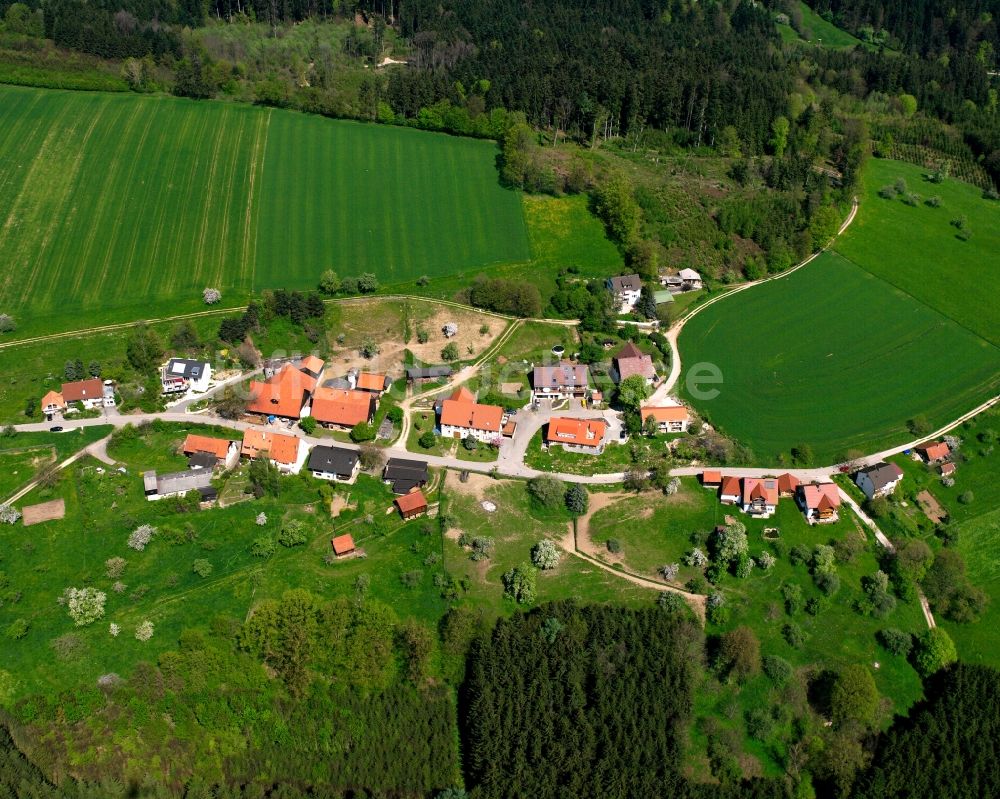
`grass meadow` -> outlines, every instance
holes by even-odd
[[[827,252],[797,272],[720,302],[691,319],[682,332],[680,345],[686,368],[705,362],[717,365],[723,376],[716,399],[692,401],[699,411],[721,429],[750,446],[760,462],[773,463],[799,443],[809,443],[818,462],[829,463],[855,450],[868,453],[913,438],[906,427],[909,419],[924,415],[936,429],[995,393],[1000,382],[1000,349],[970,330],[834,252]]]
[[[1000,347],[1000,266],[1000,202],[983,199],[979,188],[950,178],[936,185],[925,178],[927,170],[903,162],[872,159],[865,172],[861,212],[855,221],[835,243],[834,249],[841,255],[994,344]],[[888,199],[878,196],[881,188],[894,185],[898,179],[905,181],[907,190],[920,196],[919,205],[909,206],[899,198]],[[952,221],[965,218],[970,235],[964,242]],[[939,198],[940,204],[937,208],[926,203],[932,197]]]
[[[0,260],[9,265],[0,284],[0,308],[18,318],[21,333],[44,332],[61,325],[55,316],[77,326],[198,309],[202,287],[217,285],[230,303],[268,287],[312,288],[323,270],[331,268],[343,275],[371,271],[388,285],[501,263],[528,262],[530,251],[519,195],[498,185],[493,143],[397,128],[365,125],[237,104],[196,102],[174,98],[44,90],[2,86],[0,96],[5,112],[0,122]]]

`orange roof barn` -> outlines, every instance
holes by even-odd
[[[321,423],[352,427],[360,423],[369,421],[372,417],[374,409],[372,395],[366,392],[347,389],[341,389],[322,387],[317,389],[313,397],[311,415]]]
[[[349,554],[355,550],[355,546],[353,538],[350,534],[345,534],[331,539],[331,545],[335,555],[340,556]]]
[[[183,444],[182,451],[187,455],[199,452],[209,453],[222,460],[226,459],[231,441],[194,434],[188,434]]]
[[[400,513],[404,519],[427,512],[428,507],[428,503],[422,492],[418,489],[415,489],[409,493],[398,497],[394,501]]]

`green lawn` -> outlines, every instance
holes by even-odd
[[[966,661],[1000,667],[1000,508],[995,508],[958,525],[958,550],[965,560],[970,581],[989,595],[989,604],[985,612],[978,621],[972,624],[958,624],[946,621],[940,621],[955,641],[961,658]]]
[[[693,318],[682,331],[680,346],[685,365],[715,364],[721,372],[723,383],[703,387],[719,391],[715,399],[698,399],[684,386],[696,409],[724,431],[749,445],[761,463],[771,463],[801,442],[811,445],[818,463],[831,463],[852,450],[870,452],[912,438],[906,427],[908,419],[923,415],[937,428],[995,393],[1000,382],[1000,351],[984,339],[837,254],[828,252],[794,274],[724,299]]]
[[[863,42],[844,30],[825,20],[804,2],[800,2],[803,24],[807,32],[812,35],[806,40],[810,43],[833,49],[848,49],[858,45],[865,46]]]
[[[386,284],[529,259],[530,251],[519,195],[498,185],[493,143],[392,127],[366,125],[230,103],[201,103],[175,98],[46,90],[4,86],[0,88],[0,204],[6,233],[0,243],[0,260],[10,267],[0,285],[0,305],[20,320],[22,333],[104,322],[200,308],[201,288],[218,285],[228,303],[267,287],[312,288],[323,270],[331,267],[343,275],[372,271]]]
[[[872,159],[864,174],[864,191],[858,217],[835,243],[835,250],[858,265],[996,345],[1000,345],[1000,304],[995,300],[1000,293],[1000,202],[983,199],[979,188],[950,178],[936,185],[925,178],[927,170],[903,162]],[[904,180],[908,191],[920,195],[921,203],[913,208],[899,199],[884,199],[877,194],[882,187],[894,185],[898,179]],[[951,221],[965,217],[971,235],[967,241],[960,240]],[[940,208],[926,205],[927,198],[940,197]]]

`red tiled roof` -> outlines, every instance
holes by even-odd
[[[345,534],[331,539],[331,545],[333,550],[336,555],[346,554],[354,550],[355,547],[353,537],[349,534]]]
[[[315,374],[320,374],[325,364],[324,360],[314,355],[308,355],[299,362],[299,368]]]
[[[428,506],[427,500],[419,489],[417,489],[409,493],[395,498],[395,503],[402,514],[405,515],[412,512],[426,510]]]
[[[103,398],[103,384],[100,378],[93,378],[86,380],[64,383],[62,385],[61,393],[65,402],[70,402]]]
[[[607,427],[606,421],[599,419],[588,420],[557,417],[549,420],[546,436],[546,443],[560,443],[583,446],[598,447],[602,443]]]
[[[932,442],[916,447],[918,452],[922,452],[928,460],[939,460],[947,457],[950,453],[950,449],[947,443],[942,442]]]
[[[64,408],[66,404],[63,396],[53,390],[51,390],[45,394],[41,401],[42,408],[53,406]]]
[[[722,495],[733,496],[740,496],[740,481],[738,477],[731,476],[727,476],[722,479],[720,492]]]
[[[793,475],[789,473],[784,473],[777,478],[778,484],[778,489],[780,493],[794,493],[797,489],[800,483],[800,481]]]
[[[677,422],[690,421],[690,412],[683,406],[666,406],[662,407],[645,407],[640,409],[643,422],[649,417],[653,417],[658,423],[667,422]]]
[[[484,405],[462,399],[446,399],[441,404],[441,424],[455,427],[500,433],[503,410],[500,406]]]
[[[296,437],[252,429],[244,431],[241,452],[243,456],[254,458],[266,452],[268,457],[275,462],[291,465],[295,463],[298,457],[300,440]]]
[[[248,407],[248,412],[292,418],[299,418],[307,395],[316,388],[316,379],[287,363],[280,371],[265,382],[251,381],[250,388],[252,399]]]
[[[467,388],[463,386],[459,386],[448,398],[450,401],[462,403],[475,403],[476,399],[475,395]]]
[[[940,467],[940,473],[945,476],[952,474],[956,471],[956,464],[949,462],[947,463],[943,463]]]
[[[758,499],[763,499],[767,505],[777,505],[779,497],[777,478],[744,478],[742,495],[744,504],[747,504],[753,500]]]
[[[832,483],[814,483],[810,484],[802,485],[800,489],[807,509],[837,508],[840,504],[840,496],[836,485]],[[821,500],[825,498],[826,502],[821,505]]]
[[[383,391],[385,387],[386,376],[382,374],[362,372],[358,374],[356,387],[358,390],[373,391]]]
[[[224,460],[227,456],[231,441],[194,434],[188,434],[183,444],[183,452],[188,455],[198,452],[205,452],[214,455],[221,460]]]
[[[702,485],[712,485],[721,484],[722,480],[722,476],[720,471],[710,470],[705,470],[701,476]]]
[[[311,414],[317,421],[325,423],[352,427],[360,423],[369,421],[372,415],[372,397],[368,392],[346,389],[338,389],[322,387],[317,389],[313,397]]]

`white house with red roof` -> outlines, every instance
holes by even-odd
[[[748,477],[743,479],[741,499],[741,509],[750,515],[766,519],[775,513],[779,498],[778,479],[773,477],[755,478]]]
[[[463,439],[470,437],[483,443],[494,444],[502,437],[503,407],[476,403],[476,397],[466,388],[460,387],[439,404],[440,433],[444,438]]]
[[[801,485],[799,489],[799,503],[807,520],[811,523],[831,523],[838,520],[841,501],[838,487],[831,482],[823,483],[815,482],[808,484]]]

